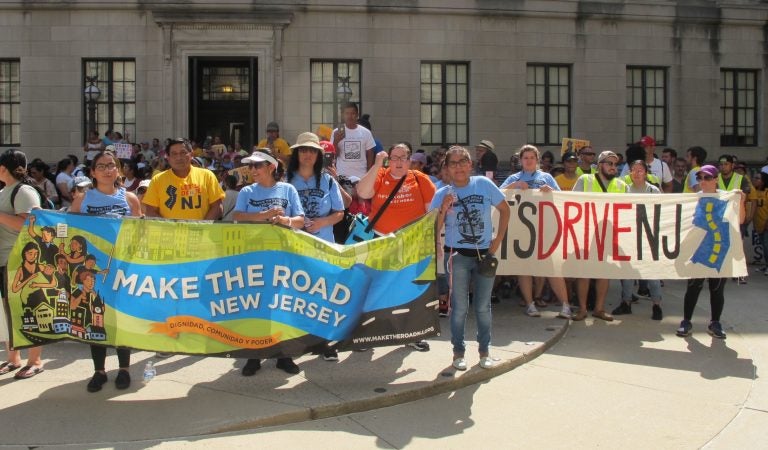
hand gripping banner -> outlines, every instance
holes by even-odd
[[[8,311],[12,347],[21,348],[69,339],[100,345],[185,354],[259,358],[319,353],[329,348],[348,349],[404,344],[433,336],[439,332],[435,279],[434,212],[393,234],[349,247],[330,244],[305,233],[270,224],[246,224],[117,218],[35,211],[24,227],[8,259]]]

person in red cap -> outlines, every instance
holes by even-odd
[[[661,183],[661,188],[663,192],[668,193],[672,192],[672,188],[673,174],[668,165],[663,161],[657,158],[654,153],[655,152],[656,142],[654,138],[650,136],[643,136],[638,142],[645,150],[645,161],[649,168],[649,173],[655,176]],[[629,174],[629,166],[625,165],[620,175],[623,178]]]

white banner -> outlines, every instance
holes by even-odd
[[[507,235],[496,255],[500,261],[498,275],[522,275],[620,279],[674,279],[747,276],[746,264],[738,222],[738,196],[732,192],[708,195],[688,194],[618,194],[567,192],[543,193],[537,190],[509,190],[507,195],[511,216]]]

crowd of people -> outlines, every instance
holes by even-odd
[[[658,280],[621,280],[621,302],[610,314],[604,309],[609,283],[607,279],[517,276],[495,276],[495,255],[503,239],[511,216],[505,193],[506,189],[651,194],[734,190],[742,192],[740,214],[744,233],[749,222],[762,241],[764,257],[768,252],[768,166],[751,179],[733,155],[721,155],[716,165],[707,164],[707,153],[702,147],[690,147],[682,159],[673,148],[664,148],[659,159],[654,138],[645,136],[622,152],[603,151],[598,154],[589,146],[563,153],[558,163],[551,151],[541,153],[534,145],[523,145],[510,160],[511,175],[498,184],[499,162],[493,141],[481,140],[472,151],[462,146],[441,147],[428,154],[400,141],[386,151],[370,132],[370,116],[360,117],[356,104],[346,104],[342,110],[343,123],[336,129],[325,127],[298,135],[294,146],[281,137],[278,123],[267,124],[267,136],[247,152],[237,142],[228,147],[217,135],[200,143],[185,139],[167,139],[162,146],[158,139],[134,145],[131,158],[118,158],[114,144],[125,144],[123,137],[108,130],[103,137],[91,132],[80,159],[75,154],[59,161],[53,174],[42,160],[27,161],[24,153],[11,149],[0,155],[0,180],[6,185],[0,192],[0,260],[5,261],[31,210],[46,206],[85,214],[266,222],[301,230],[330,242],[344,243],[351,216],[358,213],[368,216],[373,233],[381,235],[396,231],[432,210],[437,210],[439,316],[449,316],[454,368],[468,369],[464,331],[471,304],[476,318],[480,368],[491,368],[495,364],[489,349],[491,341],[491,306],[505,293],[518,288],[526,315],[538,318],[550,302],[559,304],[559,318],[584,321],[590,309],[593,317],[610,322],[614,315],[632,314],[632,302],[640,296],[652,300],[652,320],[662,320],[662,282]],[[72,306],[88,301],[87,286],[93,283],[94,270],[86,265],[87,251],[74,241],[69,252],[49,246],[53,230],[44,228],[39,234],[31,224],[28,231],[36,242],[23,252],[25,260],[11,286],[5,286],[6,262],[2,269],[2,298],[30,283],[56,283],[55,271],[69,271],[73,285],[67,288]],[[15,378],[29,378],[43,371],[40,347],[32,347],[23,367],[20,351],[9,351],[7,360],[0,365],[0,374],[15,373]],[[720,320],[724,302],[725,279],[708,279],[712,309],[708,332],[717,338],[726,338]],[[705,279],[688,280],[683,319],[676,334],[689,336],[693,310]],[[93,373],[86,390],[97,393],[108,380],[105,368],[106,348],[92,345]],[[130,350],[118,348],[117,389],[130,386]],[[275,367],[293,375],[301,370],[291,357],[279,356]],[[241,371],[244,376],[252,376],[261,368],[261,359],[248,359]],[[491,211],[499,211],[498,234],[492,235]],[[338,359],[337,350],[331,346],[321,356],[330,362]],[[408,344],[417,351],[429,351],[427,341]],[[8,329],[2,320],[0,338],[8,343]]]

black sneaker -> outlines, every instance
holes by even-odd
[[[676,331],[676,335],[680,337],[689,337],[692,331],[692,326],[691,322],[687,320],[682,320],[679,327]]]
[[[612,311],[612,315],[619,315],[632,314],[631,306],[628,302],[624,301],[621,301],[620,305],[617,307]]]
[[[646,299],[650,298],[650,292],[648,288],[643,288],[645,289],[638,289],[637,293],[637,297]]]
[[[722,339],[726,339],[726,333],[723,331],[721,323],[718,321],[711,321],[708,327],[708,333],[712,336],[716,338]]]
[[[120,369],[117,375],[115,380],[115,384],[116,388],[121,390],[126,389],[130,386],[131,382],[130,374],[129,374],[128,370]]]
[[[261,363],[260,359],[248,359],[246,363],[241,372],[242,376],[253,376],[261,367]]]
[[[652,308],[652,320],[656,320],[658,321],[662,320],[663,316],[662,310],[660,306],[661,305],[658,305],[654,304]]]
[[[338,356],[338,352],[335,350],[327,350],[323,355],[323,359],[326,361],[337,361],[339,360]]]
[[[103,385],[108,381],[107,375],[103,373],[99,372],[95,372],[93,376],[87,385],[87,390],[92,393],[97,392],[101,390]]]
[[[426,352],[430,350],[430,347],[428,342],[424,340],[421,340],[421,341],[410,343],[406,345],[417,350],[418,351],[422,352]]]
[[[490,300],[492,304],[499,304],[500,302],[500,300],[497,294],[495,293],[493,293]]]
[[[276,367],[290,374],[297,374],[301,372],[301,370],[298,365],[295,364],[292,358],[288,357],[278,358],[277,360]]]

